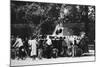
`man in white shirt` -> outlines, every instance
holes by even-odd
[[[24,58],[22,56],[22,52],[24,52],[24,49],[21,48],[23,48],[23,44],[22,40],[18,35],[16,39],[16,40],[13,46],[14,48],[15,46],[16,52],[16,56],[19,58],[17,59],[22,58],[20,59]]]
[[[46,43],[47,47],[46,48],[46,52],[47,58],[51,58],[52,45],[52,41],[49,37],[49,35],[47,35],[46,41],[47,39]]]
[[[18,47],[18,48],[24,45],[23,44],[23,43],[21,38],[19,36],[18,38],[17,36],[16,41],[13,46],[14,47]]]

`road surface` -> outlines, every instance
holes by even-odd
[[[77,62],[90,61],[95,61],[94,51],[90,51],[87,55],[89,56],[76,57],[60,57],[55,59],[55,58],[48,59],[44,58],[40,60],[41,59],[36,58],[36,60],[34,60],[31,58],[27,58],[24,60],[19,59],[21,60],[18,60],[16,59],[12,60],[11,58],[11,66],[15,66],[26,65],[32,65],[45,64],[59,63],[63,63],[67,62],[65,63],[69,62],[67,63],[72,62]]]

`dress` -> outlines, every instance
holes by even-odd
[[[32,50],[31,51],[31,56],[37,55],[37,48],[36,44],[37,46],[37,42],[34,38],[34,40],[30,40],[29,39],[28,44],[31,45]]]

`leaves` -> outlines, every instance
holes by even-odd
[[[44,32],[49,32],[47,33],[51,32],[56,25],[56,24],[60,22],[69,23],[83,23],[83,18],[85,18],[86,20],[86,18],[92,22],[95,20],[95,7],[93,6],[76,5],[60,4],[48,3],[44,3],[28,2],[21,2],[21,0],[19,4],[19,2],[13,2],[12,0],[11,5],[11,17],[12,17],[11,21],[12,19],[11,23],[16,24],[27,24],[31,27],[31,31],[35,32],[33,33],[37,33],[40,32],[41,33],[43,29],[46,31]],[[47,25],[47,28],[50,29],[49,31],[44,28],[41,26],[46,25]],[[88,11],[87,11],[85,7],[88,7]],[[86,14],[87,16],[87,17],[85,16]],[[88,12],[88,16],[87,14]]]

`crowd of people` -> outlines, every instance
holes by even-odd
[[[57,36],[47,35],[31,36],[23,38],[20,37],[22,36],[16,36],[16,37],[12,35],[11,38],[11,58],[13,59],[17,59],[15,58],[19,59],[23,59],[22,60],[27,58],[28,57],[32,58],[33,59],[40,58],[38,59],[46,58],[50,58],[65,57],[76,56],[80,56],[84,53],[88,52],[88,47],[86,39],[85,34],[80,35],[82,36],[73,36],[75,35],[71,36]]]

